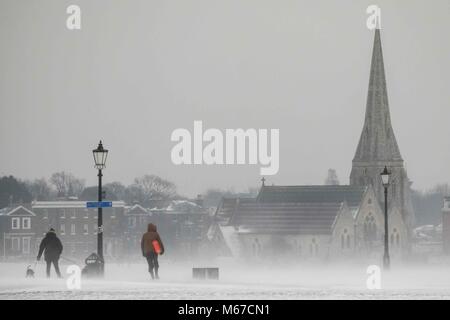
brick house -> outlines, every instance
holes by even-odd
[[[54,228],[64,247],[63,256],[71,258],[76,258],[83,259],[93,252],[97,251],[97,225],[98,217],[96,208],[86,208],[86,201],[37,201],[32,204],[32,210],[36,214],[37,224],[36,235],[38,243],[42,239],[50,228]],[[123,201],[113,201],[113,208],[103,208],[104,240],[104,255],[106,259],[117,258],[121,256],[123,250],[124,212],[125,205]]]

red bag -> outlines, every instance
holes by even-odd
[[[161,248],[158,240],[153,240],[152,243],[154,251],[158,254],[162,253],[161,252]]]

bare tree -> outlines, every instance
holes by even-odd
[[[85,182],[81,179],[76,178],[76,177],[69,173],[63,172],[58,172],[53,174],[50,178],[50,182],[56,189],[58,197],[62,197],[79,196],[83,190]]]
[[[104,190],[106,191],[106,195],[111,194],[115,196],[117,200],[125,200],[126,188],[122,183],[118,182],[112,182],[104,185]]]
[[[26,184],[28,189],[32,195],[33,199],[36,200],[40,201],[51,200],[53,197],[53,192],[46,178],[39,178],[41,179],[36,179],[33,181],[27,181]]]
[[[168,199],[173,198],[176,194],[176,187],[173,183],[155,175],[145,175],[142,177],[136,178],[133,185],[128,188],[139,198],[143,198],[144,201],[148,201],[154,199]]]

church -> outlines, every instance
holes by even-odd
[[[410,193],[410,183],[391,123],[381,41],[380,30],[375,31],[365,117],[361,136],[353,159],[349,185],[300,185],[290,186],[266,185],[264,179],[258,194],[255,198],[223,198],[215,213],[216,223],[212,226],[209,235],[211,242],[221,243],[222,250],[238,258],[259,260],[267,257],[288,256],[295,259],[318,259],[323,260],[356,257],[381,257],[384,246],[384,190],[380,174],[386,166],[391,172],[391,181],[388,193],[389,240],[391,255],[394,259],[403,256],[409,252],[411,245],[410,241],[414,218]]]

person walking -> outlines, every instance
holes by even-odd
[[[57,275],[61,279],[61,274],[59,268],[58,262],[61,254],[63,250],[63,246],[61,242],[57,236],[55,231],[52,227],[47,233],[43,239],[40,244],[39,251],[37,258],[38,262],[44,252],[44,258],[46,262],[46,274],[49,279],[50,276],[51,263],[54,267]]]
[[[159,234],[158,234],[156,225],[149,222],[147,232],[143,236],[141,242],[141,248],[143,256],[147,259],[149,269],[148,269],[152,279],[159,279],[159,275],[158,272],[159,268],[158,257],[159,254],[164,254],[164,246]]]

